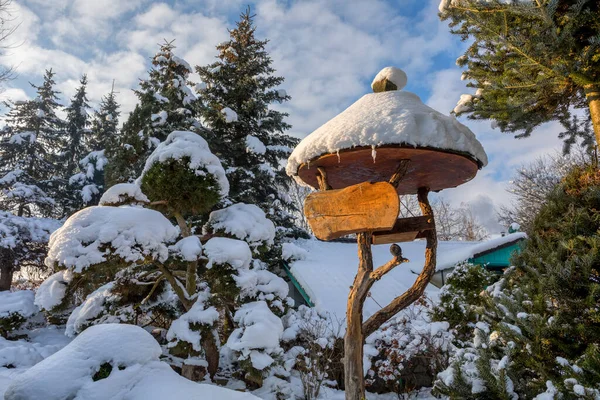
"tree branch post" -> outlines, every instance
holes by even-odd
[[[191,295],[195,294],[196,290],[197,282],[197,275],[198,261],[192,261],[187,263],[186,278],[186,291]],[[183,216],[178,212],[173,213],[180,228],[183,238],[191,236],[191,231],[186,222]]]
[[[588,103],[590,114],[596,142],[596,146],[600,146],[600,85],[585,85],[584,89]]]

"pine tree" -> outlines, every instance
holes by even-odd
[[[440,393],[456,398],[474,399],[503,398],[533,398],[541,393],[549,394],[548,398],[597,398],[600,394],[600,354],[598,350],[600,342],[600,239],[597,234],[600,224],[600,173],[596,164],[574,168],[549,195],[532,224],[527,242],[521,253],[513,260],[516,266],[509,269],[499,281],[488,287],[478,295],[461,301],[456,295],[448,297],[436,318],[455,318],[457,309],[466,309],[470,311],[468,318],[458,324],[461,332],[471,331],[458,346],[451,367],[441,374],[436,386]],[[477,282],[472,279],[461,279],[462,282]],[[480,288],[474,287],[476,294],[484,285],[482,281]],[[470,271],[465,276],[476,277]],[[444,293],[454,293],[445,289]]]
[[[293,202],[285,193],[290,183],[282,168],[282,162],[297,143],[295,139],[283,133],[291,127],[284,120],[287,114],[269,108],[274,103],[283,103],[291,98],[282,90],[274,89],[283,83],[284,78],[273,75],[275,71],[271,65],[272,61],[265,49],[268,40],[256,40],[253,18],[248,8],[240,17],[235,29],[231,30],[229,40],[216,46],[219,53],[217,62],[196,69],[203,82],[197,87],[202,98],[203,106],[200,113],[210,129],[206,136],[212,150],[222,161],[225,166],[231,186],[230,195],[231,201],[258,205],[278,227],[283,228],[285,234],[300,234],[290,213],[294,208]]]
[[[148,79],[140,80],[140,88],[135,91],[139,102],[123,126],[118,146],[110,146],[106,155],[109,161],[106,173],[106,179],[110,186],[117,183],[130,181],[138,176],[146,159],[156,146],[165,139],[174,130],[199,131],[200,125],[195,119],[194,103],[198,100],[188,85],[188,78],[192,70],[187,62],[173,54],[174,47],[173,42],[166,42],[161,45],[158,53],[153,57]]]
[[[470,81],[469,86],[478,89],[476,95],[463,95],[455,111],[458,115],[466,113],[473,119],[494,119],[503,132],[519,132],[519,137],[530,135],[533,130],[542,123],[555,120],[561,122],[566,130],[561,136],[567,139],[566,150],[577,137],[590,137],[589,121],[592,120],[596,144],[600,143],[600,5],[599,1],[579,0],[542,0],[534,2],[520,1],[443,0],[440,5],[441,19],[450,21],[451,32],[458,35],[464,40],[474,41],[457,61],[458,65],[467,68],[462,77]],[[572,107],[585,109],[585,116],[583,120],[572,114]]]
[[[87,155],[79,161],[80,172],[70,177],[70,183],[78,188],[78,193],[80,201],[80,205],[97,205],[105,188],[105,171],[108,161],[105,154],[108,152],[115,152],[119,145],[118,119],[120,115],[119,108],[113,87],[110,93],[102,98],[99,110],[95,113],[91,123],[91,129],[86,142],[88,151]]]
[[[56,216],[54,209],[56,202],[55,198],[60,190],[60,183],[56,171],[63,122],[56,115],[56,111],[60,106],[57,102],[57,92],[54,88],[53,70],[47,70],[44,77],[44,83],[40,86],[31,85],[37,90],[37,96],[34,100],[6,103],[10,110],[6,119],[6,126],[0,133],[0,187],[1,191],[0,204],[4,210],[9,210],[18,216]]]

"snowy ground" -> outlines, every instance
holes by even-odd
[[[25,396],[16,398],[38,398],[43,393],[45,398],[59,399],[67,393],[78,392],[76,400],[141,399],[147,400],[171,398],[237,400],[274,399],[274,394],[267,385],[251,394],[238,392],[203,383],[194,383],[179,376],[165,363],[155,359],[158,352],[158,344],[151,344],[152,338],[141,329],[130,325],[116,325],[107,324],[93,327],[73,341],[65,335],[63,330],[53,326],[31,330],[27,334],[28,338],[11,341],[0,338],[0,364],[12,366],[8,368],[0,367],[0,398],[4,398],[5,393],[12,383],[12,395]],[[88,369],[104,362],[103,358],[121,357],[120,363],[128,365],[124,370],[113,370],[108,378],[92,383]],[[345,392],[323,386],[318,399],[343,400]],[[291,377],[291,388],[296,399],[303,399],[300,378]],[[411,394],[410,399],[433,400],[428,388]],[[391,393],[382,395],[367,394],[369,400],[397,400],[397,395]],[[122,327],[129,328],[129,332],[121,332]],[[60,380],[65,376],[71,377],[66,381]]]

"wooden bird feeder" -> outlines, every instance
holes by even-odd
[[[344,369],[347,400],[359,400],[365,397],[362,362],[364,338],[372,333],[399,311],[405,308],[421,296],[435,271],[437,244],[434,215],[428,199],[428,193],[458,186],[472,179],[480,168],[487,164],[487,156],[472,132],[453,117],[444,115],[423,104],[418,96],[402,90],[406,83],[406,73],[396,68],[384,68],[375,78],[371,86],[375,93],[365,95],[351,106],[302,140],[289,157],[286,172],[300,183],[320,190],[309,195],[305,202],[304,212],[316,237],[323,240],[329,240],[352,233],[357,233],[359,263],[358,272],[349,293],[346,317],[347,328],[344,340]],[[393,259],[379,268],[373,269],[371,245],[409,241],[418,238],[426,238],[425,265],[411,288],[363,322],[363,305],[373,284],[398,265],[406,261],[399,246],[393,244],[390,249]],[[398,195],[416,194],[423,216],[398,219]]]

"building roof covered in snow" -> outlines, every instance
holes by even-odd
[[[347,297],[357,271],[358,260],[356,243],[326,242],[315,240],[298,240],[292,245],[293,249],[284,248],[284,258],[289,258],[289,273],[311,304],[321,310],[330,312],[341,320],[345,317]],[[365,320],[396,297],[411,287],[424,266],[425,240],[420,240],[400,244],[403,251],[403,256],[409,259],[409,263],[401,264],[372,286],[370,297],[366,301],[364,307]],[[488,257],[504,249],[508,250],[499,256],[508,267],[508,258],[515,245],[526,238],[525,233],[515,233],[494,239],[480,242],[454,241],[442,241],[438,243],[436,275],[446,273],[458,263],[468,260],[479,263],[486,263],[493,259]],[[372,246],[374,265],[375,269],[391,259],[388,245]],[[430,297],[437,298],[439,289],[430,284],[427,288],[425,294]]]

